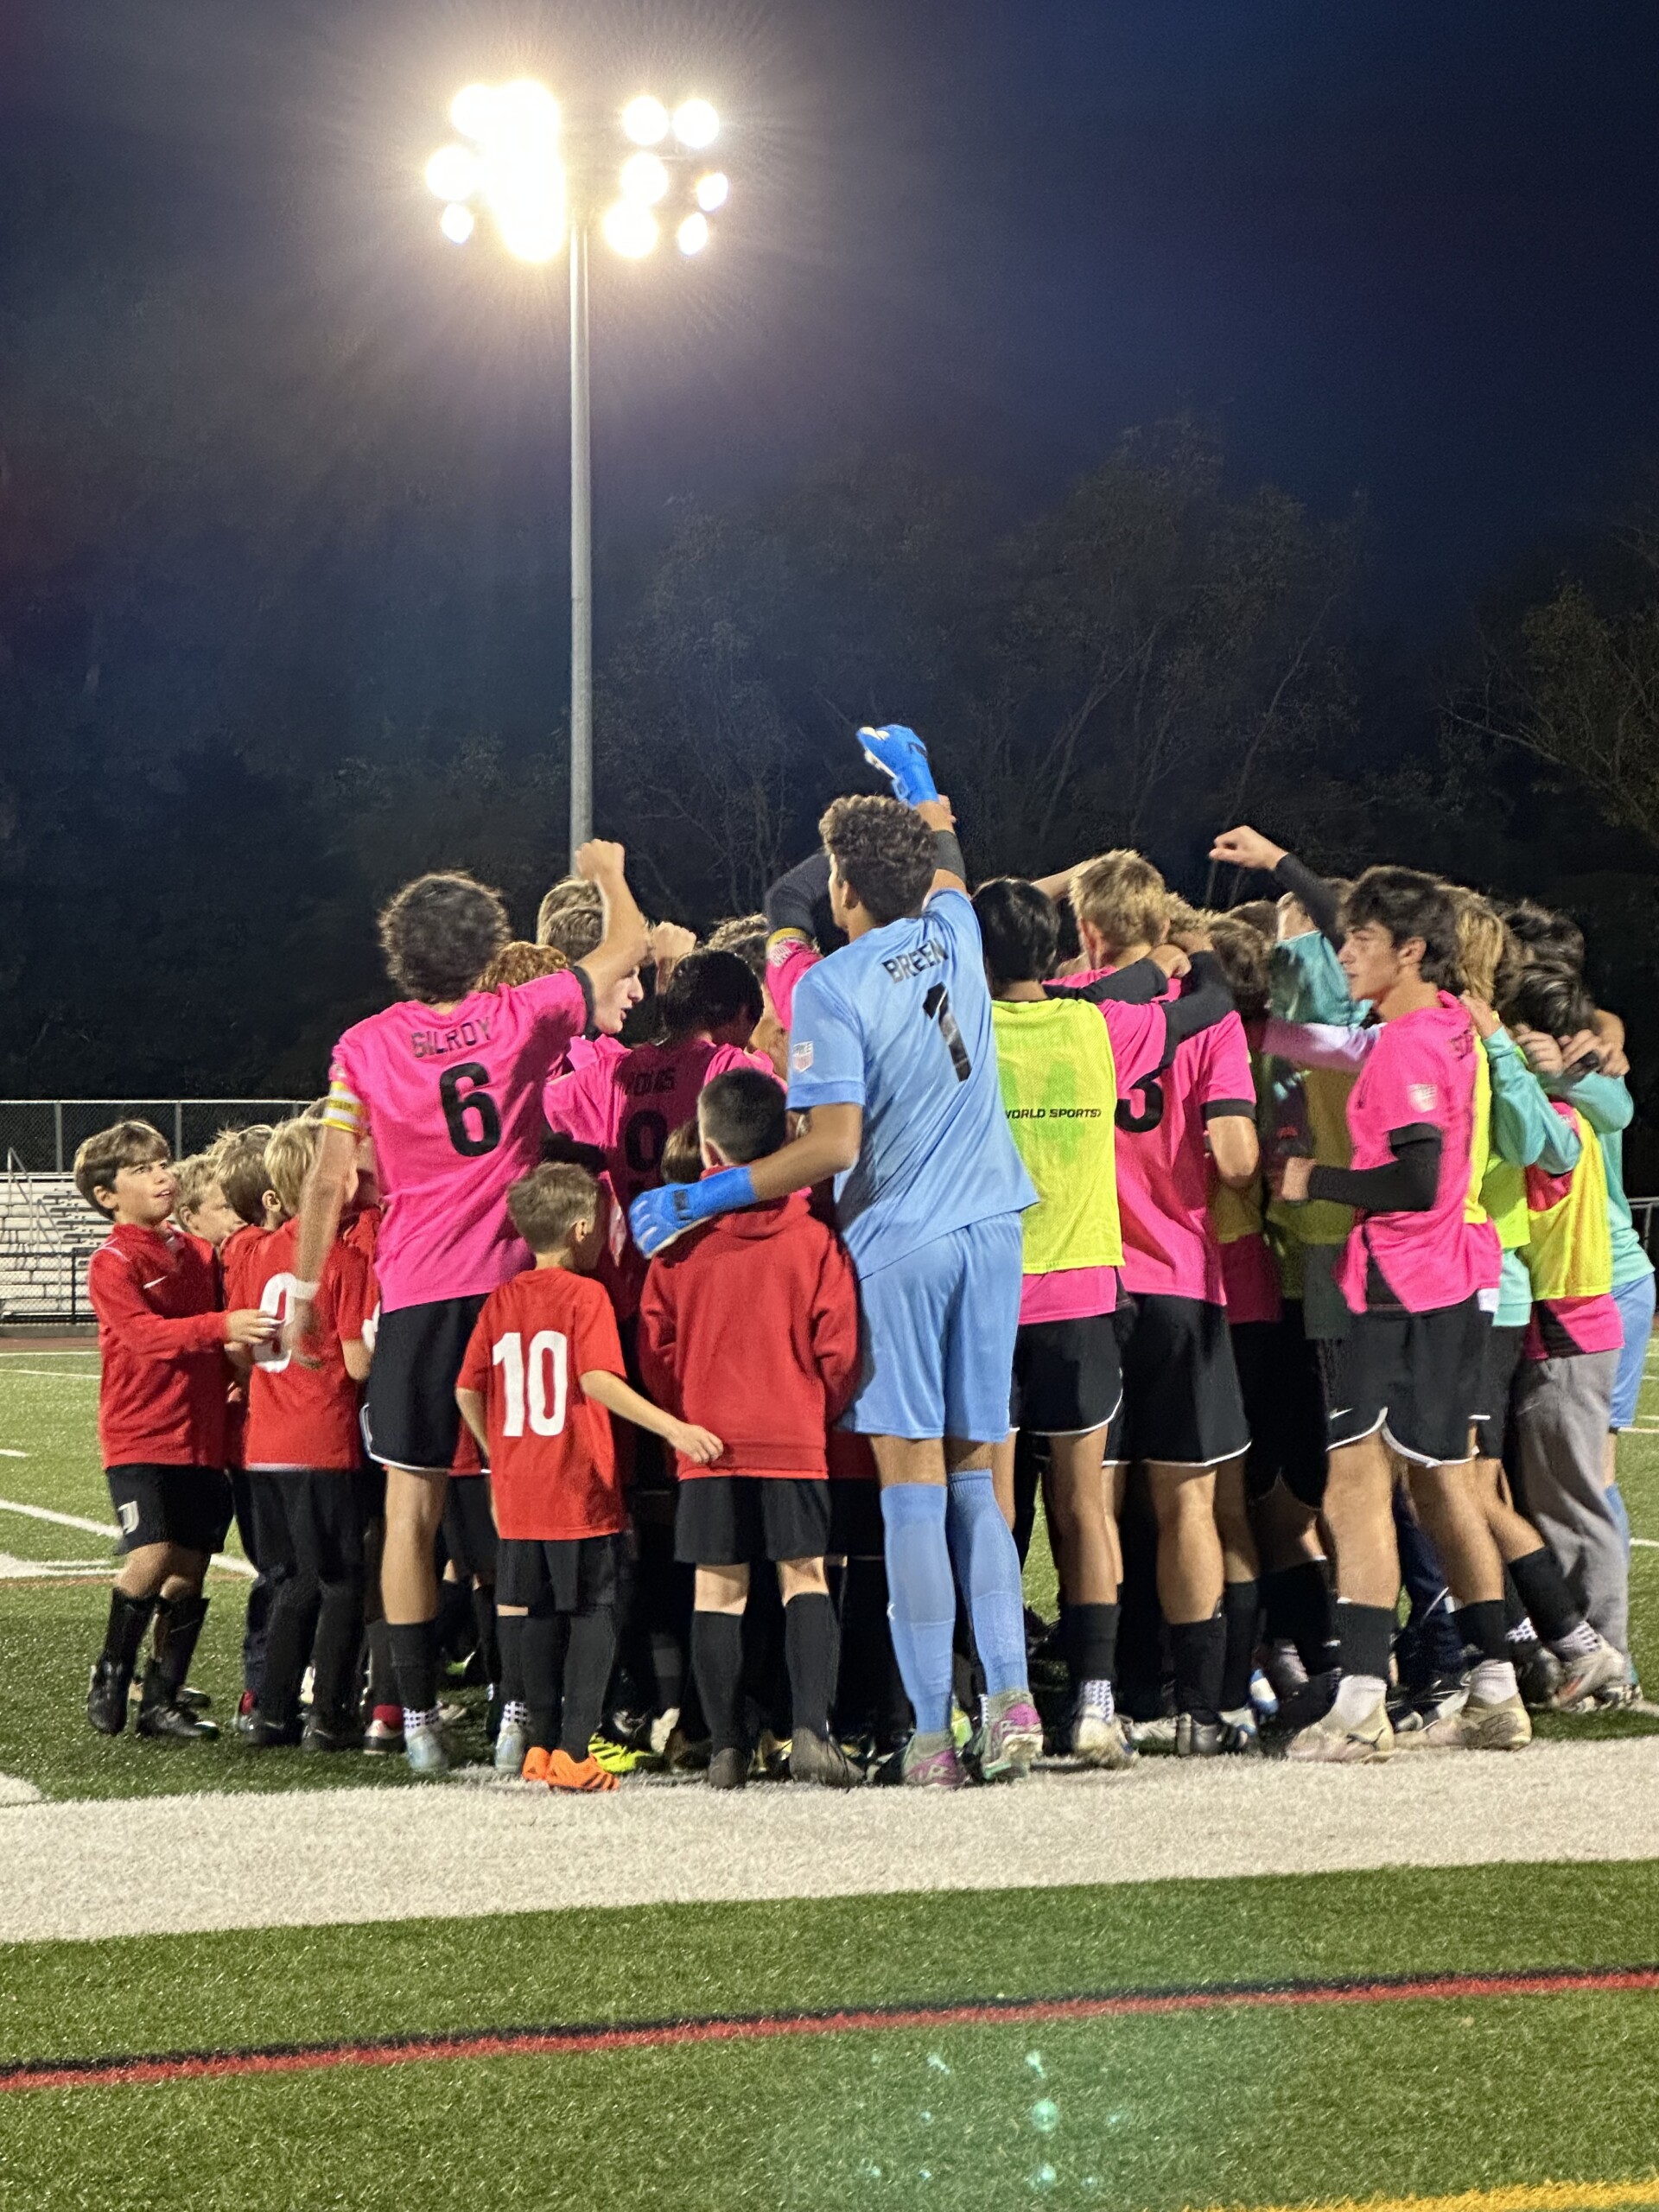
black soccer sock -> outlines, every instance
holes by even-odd
[[[114,1664],[130,1680],[147,1629],[159,1602],[155,1597],[132,1598],[118,1588],[111,1591],[106,1634],[101,1658]]]
[[[389,1627],[383,1616],[368,1622],[365,1631],[368,1650],[367,1704],[371,1709],[399,1704],[399,1700],[391,1659]]]
[[[1521,1601],[1540,1638],[1551,1645],[1583,1625],[1584,1615],[1574,1603],[1560,1567],[1548,1547],[1544,1546],[1510,1563],[1508,1570]]]
[[[1342,1675],[1388,1681],[1395,1614],[1393,1608],[1369,1606],[1342,1601],[1334,1609]]]
[[[616,1646],[616,1627],[613,1607],[605,1605],[569,1617],[564,1662],[560,1745],[570,1758],[578,1763],[588,1758],[591,1738],[598,1729]]]
[[[1323,1560],[1302,1560],[1290,1567],[1263,1571],[1259,1585],[1266,1618],[1266,1631],[1270,1640],[1287,1639],[1293,1643],[1309,1676],[1327,1673],[1339,1663],[1332,1599]]]
[[[462,1580],[452,1581],[441,1577],[438,1585],[438,1608],[434,1630],[435,1653],[448,1662],[459,1664],[469,1656],[476,1640],[476,1622],[472,1605],[472,1592],[469,1584]]]
[[[386,1624],[386,1630],[398,1700],[406,1712],[426,1713],[437,1706],[437,1656],[435,1621],[429,1620],[413,1624]]]
[[[1177,1710],[1190,1714],[1198,1723],[1214,1723],[1218,1719],[1225,1652],[1225,1623],[1218,1614],[1206,1620],[1170,1624],[1168,1630],[1174,1675]]]
[[[1079,1691],[1085,1681],[1115,1681],[1119,1609],[1117,1603],[1073,1605],[1063,1602],[1060,1608],[1061,1640],[1073,1693]]]
[[[1503,1599],[1476,1602],[1457,1609],[1455,1619],[1465,1649],[1478,1651],[1482,1661],[1503,1663],[1512,1662]]]
[[[499,1610],[496,1618],[500,1669],[497,1681],[498,1701],[504,1706],[524,1701],[522,1645],[526,1615]]]
[[[494,1686],[499,1682],[501,1659],[499,1644],[494,1585],[476,1583],[470,1592],[475,1637],[475,1652],[486,1684]]]
[[[531,1610],[524,1618],[520,1643],[528,1737],[532,1747],[550,1751],[559,1740],[566,1619],[555,1612],[544,1597],[543,1604]]]
[[[792,1597],[784,1607],[785,1655],[791,1695],[792,1731],[825,1736],[829,1732],[830,1707],[836,1675],[839,1638],[834,1607],[826,1593],[806,1592]]]
[[[155,1645],[161,1681],[174,1697],[185,1685],[208,1608],[208,1601],[198,1592],[168,1600],[162,1599],[157,1603]]]
[[[314,1669],[313,1711],[319,1722],[332,1732],[348,1726],[354,1712],[360,1668],[364,1580],[359,1572],[322,1585],[312,1653]]]
[[[1224,1656],[1220,1692],[1220,1707],[1224,1712],[1236,1712],[1249,1707],[1260,1607],[1258,1585],[1255,1580],[1227,1582],[1224,1587],[1223,1616],[1224,1632]]]
[[[296,1574],[280,1583],[268,1624],[264,1662],[257,1708],[263,1718],[281,1726],[291,1725],[297,1717],[302,1681],[315,1639],[321,1605],[321,1587],[309,1575]]]
[[[691,1633],[692,1665],[715,1751],[742,1748],[739,1715],[742,1660],[742,1616],[700,1611],[693,1613]]]

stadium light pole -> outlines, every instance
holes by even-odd
[[[426,164],[426,184],[444,204],[439,227],[451,243],[464,245],[475,232],[479,207],[490,213],[507,252],[530,264],[545,264],[566,250],[569,259],[571,687],[569,785],[570,854],[592,835],[592,537],[588,277],[591,237],[601,194],[594,188],[617,152],[615,139],[599,125],[582,130],[568,147],[558,104],[544,84],[527,79],[500,86],[471,84],[456,95],[449,113],[458,140],[439,149]],[[604,243],[625,259],[644,259],[662,237],[658,209],[673,219],[677,249],[688,257],[703,251],[712,237],[709,218],[727,203],[729,179],[701,160],[719,133],[719,118],[709,101],[692,96],[671,109],[645,93],[627,102],[616,121],[621,137],[633,149],[622,160],[615,198],[597,219]]]

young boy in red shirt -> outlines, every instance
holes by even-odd
[[[227,1347],[260,1344],[272,1332],[269,1317],[257,1310],[222,1311],[218,1267],[208,1245],[167,1226],[178,1192],[167,1141],[149,1124],[128,1120],[92,1136],[77,1150],[73,1175],[80,1195],[113,1225],[88,1267],[89,1295],[99,1325],[99,1434],[107,1483],[127,1548],[112,1593],[105,1643],[92,1669],[86,1708],[92,1728],[110,1736],[123,1731],[136,1662],[152,1615],[157,1620],[156,1654],[146,1669],[137,1732],[146,1737],[193,1741],[218,1732],[179,1702],[208,1605],[201,1593],[207,1567],[230,1522],[229,1486],[224,1473]]]
[[[372,1268],[342,1235],[327,1255],[314,1304],[315,1337],[307,1360],[261,1346],[249,1382],[244,1463],[253,1483],[262,1565],[276,1575],[258,1694],[245,1736],[253,1749],[300,1742],[310,1751],[357,1749],[356,1682],[364,1614],[366,1503],[360,1483],[358,1397],[371,1362],[363,1332],[374,1300]],[[264,1312],[279,1332],[294,1285],[298,1206],[321,1137],[321,1123],[302,1118],[279,1124],[264,1149],[265,1179],[283,1217],[270,1234],[236,1240],[226,1269],[227,1297]],[[302,1738],[298,1698],[307,1663],[315,1668],[312,1712]]]
[[[831,1516],[824,1433],[849,1399],[858,1370],[858,1304],[852,1264],[835,1232],[813,1216],[804,1191],[725,1215],[674,1243],[651,1264],[641,1300],[639,1349],[646,1388],[671,1411],[714,1428],[727,1440],[716,1460],[682,1460],[676,1524],[676,1557],[696,1567],[691,1661],[712,1736],[711,1787],[742,1787],[750,1764],[741,1723],[741,1632],[753,1558],[778,1563],[794,1722],[790,1761],[791,1777],[847,1788],[861,1777],[829,1732],[838,1656],[836,1624],[823,1570]],[[785,1097],[771,1074],[740,1068],[717,1077],[700,1095],[698,1119],[705,1169],[747,1166],[781,1149],[787,1137]]]
[[[598,1183],[585,1168],[550,1162],[511,1186],[506,1201],[513,1226],[536,1255],[536,1266],[492,1291],[478,1315],[454,1389],[462,1418],[486,1452],[499,1539],[497,1598],[505,1644],[518,1633],[526,1716],[522,1725],[504,1718],[502,1735],[517,1724],[524,1727],[523,1779],[560,1789],[594,1792],[614,1789],[618,1781],[590,1753],[614,1657],[619,1564],[628,1522],[608,1415],[615,1413],[664,1439],[693,1465],[710,1461],[721,1451],[720,1439],[653,1406],[626,1383],[615,1316],[607,1293],[589,1274],[599,1256]],[[496,1769],[505,1764],[499,1737]]]

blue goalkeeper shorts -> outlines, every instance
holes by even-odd
[[[921,1440],[947,1436],[978,1443],[1000,1441],[1008,1433],[1012,1370],[1022,1284],[1021,1217],[1009,1212],[949,1232],[884,1267],[860,1275],[861,1383],[841,1425],[855,1433]]]

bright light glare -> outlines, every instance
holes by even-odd
[[[461,145],[442,149],[428,165],[427,180],[433,191],[454,202],[480,194],[495,219],[503,244],[515,257],[532,264],[550,261],[561,250],[566,233],[565,175],[560,156],[560,111],[546,86],[525,78],[499,87],[474,84],[457,95],[451,110],[456,127],[476,142],[476,153]],[[445,235],[460,240],[470,232],[452,228],[448,214],[444,220]]]
[[[455,96],[451,107],[451,118],[456,129],[470,137],[482,139],[489,127],[496,97],[493,88],[482,84],[475,84],[464,88]]]
[[[429,160],[424,176],[429,189],[437,197],[447,201],[467,200],[478,190],[482,177],[481,166],[476,155],[467,147],[453,143],[442,148]]]
[[[710,236],[710,226],[705,216],[699,213],[687,216],[678,227],[677,242],[681,253],[690,256],[701,252],[708,245]]]
[[[670,183],[669,173],[662,161],[654,154],[647,151],[634,155],[625,162],[621,170],[620,185],[624,198],[642,207],[653,206],[667,194]]]
[[[603,237],[614,251],[626,257],[639,258],[650,253],[658,239],[658,224],[646,207],[628,200],[615,203],[605,214],[602,224]]]
[[[715,212],[725,205],[729,195],[729,180],[722,172],[708,173],[699,180],[696,188],[696,196],[698,207],[706,213]]]
[[[642,95],[629,102],[622,111],[621,122],[625,134],[633,143],[646,147],[657,145],[667,136],[670,127],[668,111],[660,101],[649,95]]]
[[[712,143],[718,133],[719,123],[716,112],[709,101],[693,98],[683,103],[676,111],[673,118],[674,133],[682,143],[692,149],[702,149]]]
[[[463,245],[471,238],[474,228],[474,217],[470,208],[459,201],[445,207],[440,219],[440,227],[444,236],[455,245]]]

